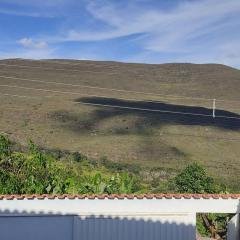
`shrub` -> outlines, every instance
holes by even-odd
[[[7,137],[3,135],[0,135],[0,159],[4,157],[6,157],[10,155],[11,151],[11,143]]]
[[[13,152],[11,149],[11,143],[8,138],[4,136],[0,136],[0,194],[47,194],[80,193],[93,193],[97,194],[108,193],[134,193],[143,189],[137,178],[127,173],[119,173],[115,174],[107,172],[105,175],[101,173],[91,174],[90,163],[85,165],[84,166],[84,171],[78,172],[74,167],[76,165],[67,165],[63,162],[58,161],[50,154],[48,154],[40,150],[30,141],[28,149],[28,153]],[[73,157],[75,157],[75,161],[82,161],[86,159],[86,157],[76,152]]]
[[[174,181],[176,186],[176,190],[181,193],[216,193],[220,191],[220,187],[217,185],[212,177],[208,176],[206,172],[203,167],[195,163],[193,164],[188,166],[180,173],[175,177]]]
[[[130,163],[120,162],[114,162],[110,160],[105,156],[104,155],[101,159],[100,157],[100,162],[103,166],[112,171],[119,171],[117,172],[126,171],[135,174],[139,174],[141,167],[139,165]]]
[[[77,162],[81,162],[87,160],[87,157],[84,155],[78,152],[74,152],[72,155],[73,160]]]

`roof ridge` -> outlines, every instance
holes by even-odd
[[[26,199],[30,200],[37,199],[92,199],[164,199],[162,198],[169,199],[240,199],[240,194],[178,194],[166,193],[164,194],[18,194],[0,195],[0,200],[15,200],[13,199],[21,200]]]

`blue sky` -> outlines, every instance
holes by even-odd
[[[215,63],[221,63],[240,68],[240,0],[118,0],[50,0],[46,1],[34,0],[0,0],[0,58],[13,58],[17,57],[38,59],[49,58],[67,58],[95,60],[113,60],[127,62],[159,63],[172,62]]]

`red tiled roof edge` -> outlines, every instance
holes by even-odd
[[[56,194],[48,195],[50,194],[44,194],[40,195],[36,194],[24,194],[22,195],[0,195],[0,200],[21,200],[25,199],[30,200],[37,199],[41,200],[42,199],[240,199],[240,194],[113,194],[109,195],[105,194],[86,194],[80,195],[78,194],[74,195],[68,194],[64,194],[60,195]]]

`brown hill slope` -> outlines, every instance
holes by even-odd
[[[115,161],[122,161],[133,162],[148,166],[177,170],[194,161],[198,161],[205,165],[210,172],[229,184],[237,187],[240,181],[233,176],[240,173],[239,161],[240,151],[240,120],[236,119],[240,117],[240,71],[223,65],[211,64],[198,65],[194,64],[163,64],[159,65],[129,64],[113,62],[107,62],[56,60],[34,61],[17,59],[0,61],[0,93],[9,95],[1,95],[0,114],[0,131],[11,133],[16,139],[24,144],[30,138],[43,146],[81,152],[95,158],[106,156]],[[231,118],[213,118],[197,114],[211,115],[212,99],[217,98],[217,115],[223,115]],[[109,105],[108,107],[87,105],[81,103]],[[193,115],[172,114],[168,112],[193,113]],[[143,108],[154,111],[139,111]],[[114,91],[115,89],[127,91]],[[163,113],[158,111],[167,111]]]

